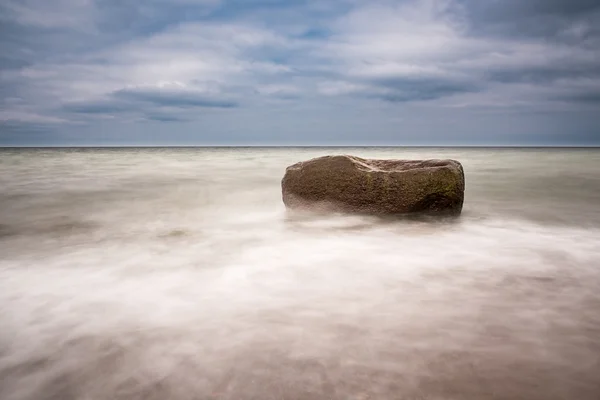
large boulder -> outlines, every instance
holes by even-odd
[[[461,213],[464,197],[465,180],[462,165],[454,160],[372,160],[346,155],[325,156],[294,164],[288,167],[282,181],[283,200],[287,208],[319,208],[329,210],[375,214],[398,214],[415,213],[457,215]]]

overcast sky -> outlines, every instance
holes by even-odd
[[[107,0],[0,0],[0,145],[361,145],[600,145],[600,0]]]

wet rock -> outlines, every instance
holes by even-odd
[[[288,167],[282,181],[283,200],[287,208],[298,209],[315,209],[376,214],[410,214],[414,213],[456,215],[460,214],[463,206],[465,182],[462,165],[456,160],[372,160],[346,155],[321,157],[298,163]]]

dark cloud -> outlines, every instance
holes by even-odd
[[[151,121],[164,122],[166,123],[171,122],[182,122],[189,121],[189,119],[178,116],[172,114],[160,113],[149,113],[145,115],[145,118]]]
[[[137,89],[125,89],[114,92],[105,98],[98,100],[80,101],[67,103],[62,106],[62,111],[69,113],[96,115],[112,115],[127,114],[154,121],[164,122],[187,121],[188,119],[180,115],[182,111],[198,108],[234,108],[238,106],[237,102],[200,92],[177,90],[166,90],[158,88],[139,88]]]
[[[562,17],[571,17],[600,10],[600,5],[597,0],[510,0],[492,1],[470,0],[461,0],[460,2],[468,8],[473,18],[483,19],[487,21],[500,21],[518,18],[525,18],[538,16],[551,15]]]
[[[536,68],[529,67],[515,68],[492,68],[484,73],[485,78],[493,82],[506,83],[528,83],[536,85],[542,85],[554,82],[561,79],[575,79],[577,78],[600,79],[600,70],[596,66],[580,65],[576,65],[570,68],[557,64],[553,65],[549,64],[547,65],[542,65]]]
[[[556,98],[557,100],[564,101],[570,103],[574,102],[579,103],[587,104],[595,106],[600,106],[600,87],[596,91],[584,90],[578,93],[571,94],[558,96]]]
[[[582,80],[593,81],[600,81],[600,0],[510,0],[494,1],[460,0],[468,17],[471,37],[495,40],[502,38],[529,46],[530,50],[514,55],[515,59],[510,65],[490,64],[483,74],[484,78],[489,81],[506,84],[519,83],[529,84],[541,88],[552,88],[557,82]],[[577,103],[593,103],[600,95],[600,87],[592,85],[583,94],[573,94],[568,91],[561,95],[547,95],[544,100]]]
[[[83,114],[112,114],[128,112],[139,109],[134,104],[120,101],[110,100],[101,100],[83,101],[68,103],[63,106],[62,109],[67,112]]]
[[[114,92],[113,97],[120,99],[134,101],[151,103],[155,105],[187,108],[188,107],[226,108],[233,108],[238,106],[238,102],[223,98],[218,95],[214,95],[202,92],[198,92],[189,90],[166,90],[158,88],[140,88],[138,89],[125,89]]]
[[[95,7],[97,14],[97,27],[99,31],[112,33],[119,36],[133,36],[146,35],[163,30],[170,26],[178,25],[190,21],[207,20],[211,14],[218,9],[221,1],[185,1],[151,0],[138,1],[132,0],[125,1],[121,0],[95,0]]]
[[[597,28],[600,21],[600,2],[596,0],[507,0],[497,1],[459,0],[468,18],[473,34],[484,34],[514,37],[535,37],[556,40],[567,41],[572,40],[579,41],[593,36],[597,37],[600,33]],[[572,35],[580,36],[573,39]]]
[[[454,81],[449,79],[427,78],[426,77],[409,79],[405,77],[389,77],[384,79],[379,79],[374,81],[374,91],[367,96],[378,98],[391,102],[399,102],[422,101],[433,100],[461,93],[474,92],[479,90],[478,86],[472,82]]]
[[[26,51],[26,41],[22,39],[28,34],[28,30],[9,20],[0,20],[0,47],[2,50],[0,53],[0,70],[17,69],[33,64],[34,57]],[[2,12],[2,8],[0,6],[0,12]]]

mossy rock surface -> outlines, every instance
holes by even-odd
[[[365,159],[348,155],[339,156],[325,156],[297,163],[288,167],[282,181],[283,200],[287,208],[317,209],[374,214],[411,214],[415,213],[432,214],[459,215],[463,207],[465,183],[463,167],[457,160],[379,160]]]

